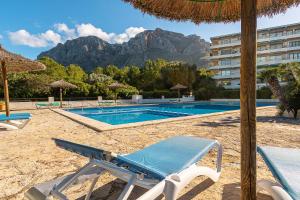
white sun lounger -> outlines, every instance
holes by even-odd
[[[179,136],[173,137],[152,145],[141,150],[127,155],[118,155],[98,149],[92,147],[76,144],[66,141],[55,139],[56,145],[62,148],[82,155],[90,158],[90,162],[75,173],[49,182],[43,183],[31,188],[25,195],[32,200],[45,199],[50,196],[63,200],[69,199],[62,193],[68,186],[88,180],[93,180],[85,199],[89,199],[96,183],[99,177],[102,173],[107,171],[118,178],[128,182],[118,200],[126,200],[135,186],[139,186],[149,190],[137,200],[149,200],[154,199],[162,194],[169,200],[175,200],[179,192],[196,177],[201,176],[207,176],[215,182],[219,179],[221,171],[222,147],[217,141],[199,138],[198,137]],[[218,152],[216,166],[216,170],[206,167],[197,165],[197,162],[213,148],[217,148]]]
[[[8,130],[14,130],[23,128],[30,120],[31,118],[31,114],[29,113],[15,113],[13,114],[9,114],[11,115],[7,116],[4,114],[0,114],[0,127],[4,128]]]
[[[262,180],[258,181],[258,191],[263,190],[267,191],[273,198],[275,200],[300,200],[300,149],[283,148],[275,147],[258,147],[257,151],[262,157],[272,173],[275,178],[277,182],[275,182],[268,180]]]

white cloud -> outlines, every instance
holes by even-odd
[[[117,43],[121,43],[126,42],[131,38],[135,37],[138,33],[145,31],[145,30],[147,30],[142,27],[130,27],[125,30],[125,33],[119,34],[120,35],[115,35],[113,39],[112,37],[113,42]]]
[[[68,39],[72,39],[76,38],[76,36],[75,29],[70,29],[66,24],[62,23],[57,23],[59,24],[55,24],[54,26],[57,31],[63,34],[65,34],[65,38]]]
[[[51,45],[55,45],[60,42],[61,42],[61,36],[51,30],[49,30],[44,33],[33,35],[35,34],[31,34],[27,31],[23,29],[15,32],[9,32],[9,38],[12,43],[18,45],[23,45],[33,47],[45,47]]]
[[[47,30],[46,32],[38,34],[31,34],[26,30],[22,29],[15,32],[9,32],[9,38],[12,43],[18,45],[23,45],[31,47],[43,47],[52,46],[70,39],[74,39],[80,37],[91,36],[95,36],[106,41],[110,43],[117,43],[121,44],[121,43],[126,42],[131,38],[135,37],[139,33],[146,30],[142,27],[131,27],[127,28],[124,32],[119,34],[113,33],[108,33],[97,27],[89,23],[85,24],[78,24],[73,28],[69,28],[66,24],[62,23],[58,23],[54,25],[54,30]]]
[[[95,36],[108,42],[110,42],[111,38],[115,36],[114,32],[109,34],[105,32],[100,28],[97,28],[91,24],[81,24],[76,26],[76,29],[79,37],[90,36]]]
[[[56,45],[57,44],[61,42],[61,36],[53,31],[51,30],[49,30],[44,33],[42,33],[40,37],[45,40],[51,43]]]
[[[9,38],[12,43],[18,45],[23,45],[33,47],[43,47],[47,46],[47,41],[36,35],[32,35],[28,32],[27,31],[22,29],[23,30],[21,30],[14,32],[10,32],[9,34]]]
[[[3,37],[0,33],[0,40],[4,38]]]
[[[142,27],[130,27],[126,29],[125,32],[128,36],[130,38],[134,37],[139,33],[143,32],[147,29],[145,29]]]

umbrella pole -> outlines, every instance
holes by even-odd
[[[180,100],[180,89],[178,89],[178,103]]]
[[[241,0],[241,67],[240,72],[241,78],[240,99],[241,113],[240,115],[241,131],[240,135],[241,139],[241,200],[256,200],[256,70],[257,26],[257,0]]]
[[[62,108],[63,99],[62,95],[63,91],[61,87],[60,90],[60,108]]]
[[[7,72],[7,68],[4,61],[1,62],[2,72],[3,81],[4,89],[4,98],[5,102],[6,116],[9,116],[10,115],[9,100],[9,92],[8,87]]]

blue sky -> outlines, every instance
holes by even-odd
[[[125,3],[120,0],[25,0],[11,0],[1,2],[0,23],[0,43],[9,50],[33,59],[42,51],[52,48],[59,42],[64,42],[68,39],[89,35],[95,35],[111,43],[121,43],[126,41],[140,32],[146,29],[150,30],[158,27],[163,29],[182,33],[186,35],[192,34],[196,34],[209,41],[209,38],[213,36],[237,32],[240,30],[240,23],[225,24],[205,24],[195,25],[189,22],[172,22],[144,14]],[[258,20],[258,26],[261,28],[300,22],[300,7],[290,9],[284,14],[278,15],[272,18],[262,18]]]

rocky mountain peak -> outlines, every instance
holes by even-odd
[[[177,33],[157,28],[154,30],[147,30],[138,34],[127,42],[120,44],[111,44],[97,37],[93,36],[82,37],[67,41],[63,44],[59,44],[55,47],[46,52],[42,52],[38,57],[48,56],[49,57],[64,65],[77,64],[83,67],[87,72],[98,66],[105,66],[111,64],[121,67],[128,65],[132,65],[143,66],[146,60],[151,59],[156,59],[160,58],[172,61],[181,61],[200,66],[206,65],[207,61],[202,58],[209,52],[209,43],[202,39],[196,35],[185,36],[181,33]]]

